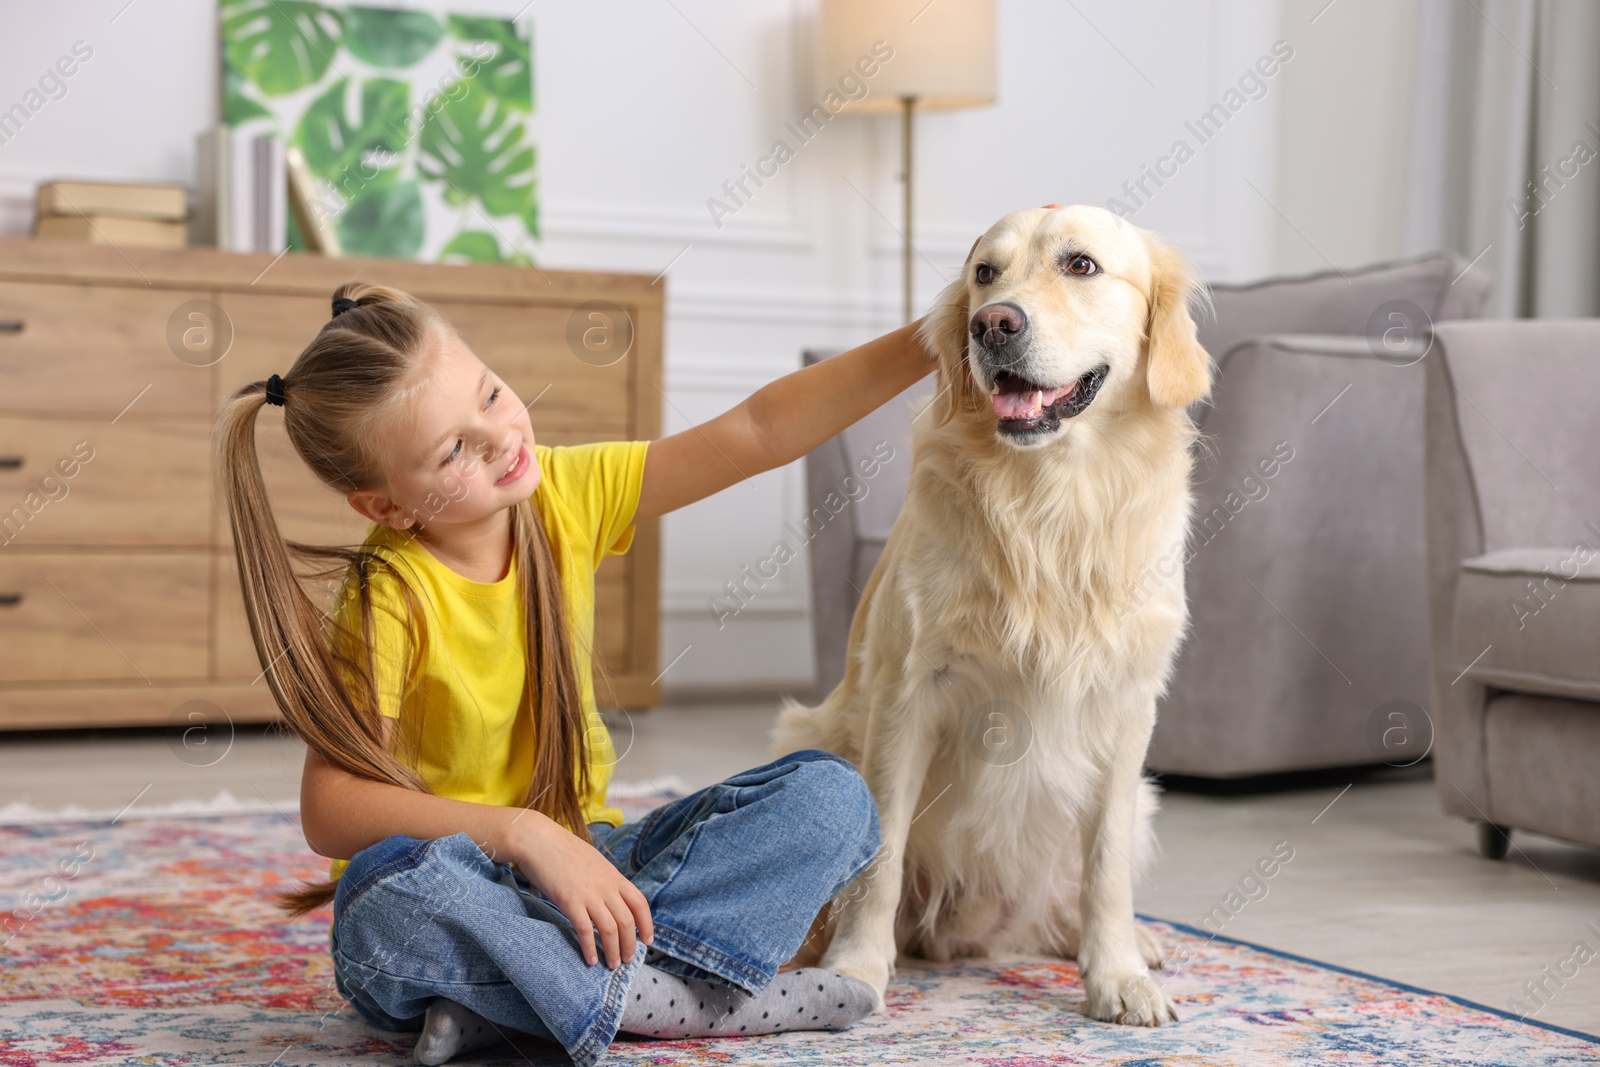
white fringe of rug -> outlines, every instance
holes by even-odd
[[[190,798],[159,804],[137,802],[124,808],[94,808],[73,804],[54,809],[43,808],[24,801],[14,801],[0,808],[0,825],[33,824],[55,822],[108,822],[139,818],[184,816],[201,817],[236,814],[268,813],[275,810],[286,814],[299,809],[298,799],[271,801],[260,799],[239,799],[225,788],[209,800]]]
[[[188,798],[163,804],[145,804],[137,802],[124,808],[91,808],[74,804],[55,809],[42,808],[24,801],[15,801],[0,807],[0,825],[25,825],[58,822],[107,822],[138,818],[167,817],[210,817],[235,814],[288,813],[298,811],[298,798],[273,801],[262,799],[239,799],[225,788],[209,800]],[[661,804],[692,791],[674,775],[636,782],[611,782],[608,788],[608,797],[620,800],[656,800]]]

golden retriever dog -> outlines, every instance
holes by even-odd
[[[922,327],[921,338],[937,357],[938,390],[913,417],[913,460],[907,498],[853,616],[845,677],[817,708],[786,700],[771,738],[773,755],[815,747],[841,754],[857,765],[877,800],[883,844],[876,861],[819,915],[800,958],[866,981],[882,996],[900,951],[938,961],[965,956],[1048,955],[1078,959],[1088,1015],[1102,1021],[1152,1026],[1177,1019],[1170,999],[1149,973],[1162,962],[1162,947],[1134,917],[1132,883],[1153,850],[1154,787],[1141,775],[1145,750],[1188,618],[1180,560],[1191,511],[1192,423],[1185,408],[1211,391],[1212,361],[1198,342],[1189,304],[1206,294],[1180,253],[1101,207],[1072,206],[1010,213],[985,233]]]

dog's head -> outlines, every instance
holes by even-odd
[[[975,243],[959,278],[946,288],[921,329],[925,341],[938,357],[937,425],[956,417],[983,425],[1017,448],[1038,445],[1063,437],[1074,421],[1095,421],[1138,406],[1178,410],[1209,394],[1212,368],[1209,356],[1198,342],[1188,303],[1205,292],[1182,255],[1152,234],[1097,206],[1020,210],[1001,219]]]

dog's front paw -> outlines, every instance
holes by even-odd
[[[1083,976],[1087,1014],[1096,1020],[1127,1025],[1154,1026],[1177,1021],[1177,1014],[1169,997],[1141,967],[1138,971],[1107,974],[1087,973]]]
[[[1163,969],[1166,957],[1165,950],[1157,936],[1147,927],[1141,923],[1135,926],[1135,932],[1140,955],[1147,967],[1152,970]]]
[[[889,978],[893,970],[893,961],[884,958],[882,954],[864,950],[850,951],[836,945],[825,954],[819,965],[824,970],[858,979],[872,987],[877,998],[872,1012],[882,1014],[886,1009],[884,996]]]

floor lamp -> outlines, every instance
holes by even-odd
[[[995,0],[822,0],[820,14],[820,84],[836,91],[841,84],[865,86],[865,94],[836,110],[860,114],[900,114],[901,122],[903,318],[908,322],[913,319],[913,179],[914,171],[913,132],[915,112],[987,105],[995,102]]]

